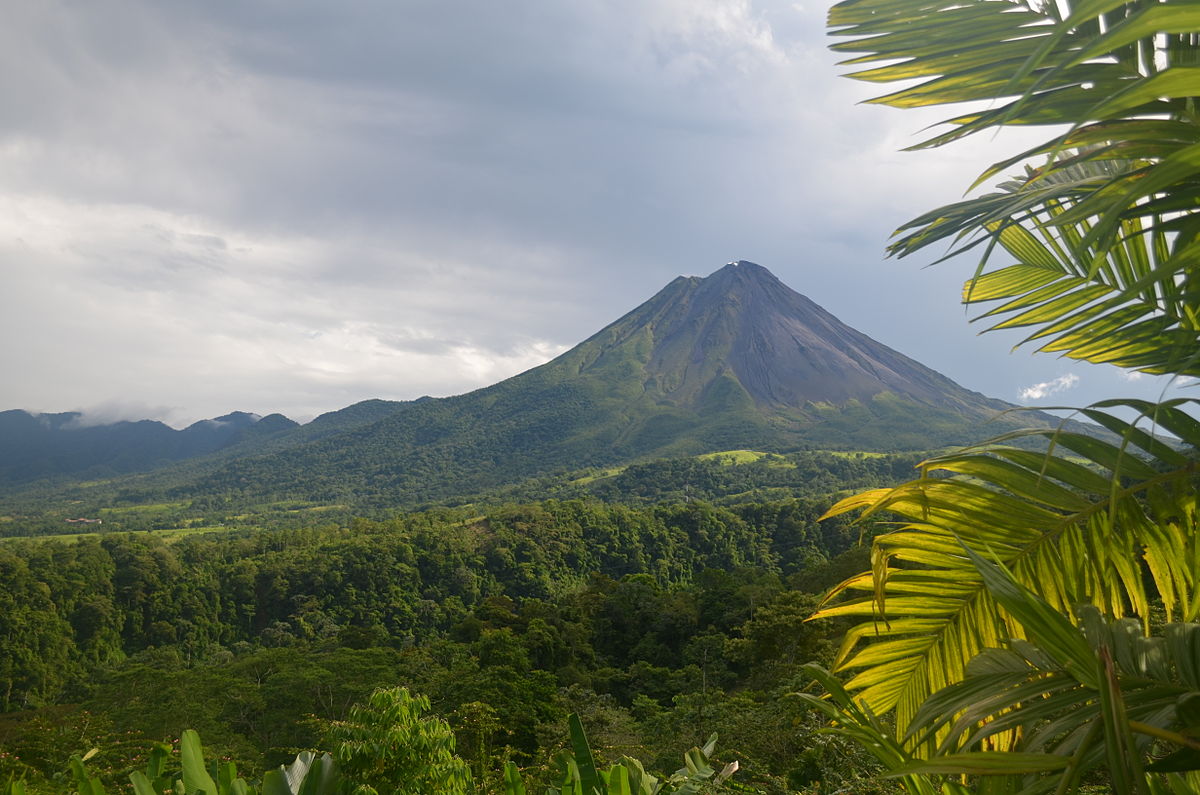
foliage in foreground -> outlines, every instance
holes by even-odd
[[[571,751],[563,754],[560,760],[563,770],[561,786],[547,788],[546,795],[694,795],[701,792],[717,793],[724,782],[738,770],[738,762],[730,762],[718,773],[709,763],[716,745],[717,735],[713,734],[704,746],[691,749],[684,757],[685,765],[669,777],[656,776],[647,772],[640,761],[626,755],[606,769],[598,768],[579,716],[573,713],[569,720]],[[504,795],[528,795],[517,765],[509,761],[504,768]]]
[[[197,733],[189,728],[181,736],[178,759],[166,745],[156,745],[144,768],[129,775],[134,795],[290,795],[430,795],[464,795],[475,791],[469,767],[454,751],[454,736],[446,722],[426,715],[429,700],[402,687],[376,690],[364,703],[353,706],[349,720],[330,723],[326,736],[334,754],[301,751],[290,765],[282,765],[252,782],[240,777],[233,762],[207,762]],[[693,795],[719,792],[722,784],[737,770],[737,762],[728,763],[719,774],[709,763],[718,737],[714,734],[702,748],[692,748],[685,756],[685,765],[669,777],[649,774],[640,761],[625,756],[605,769],[598,768],[578,714],[570,715],[571,750],[561,755],[560,785],[546,788],[546,795]],[[103,783],[85,768],[86,759],[98,752],[96,748],[83,758],[73,756],[70,766],[71,790],[81,795],[107,795]],[[503,767],[502,795],[526,795],[527,790],[518,767],[510,761]],[[12,778],[0,791],[0,795],[26,795],[25,782]]]
[[[425,695],[412,696],[406,688],[377,689],[364,703],[353,705],[347,720],[330,722],[326,732],[326,743],[332,747],[343,779],[357,783],[353,790],[358,795],[389,793],[396,795],[420,795],[433,792],[457,795],[470,791],[471,774],[468,765],[455,754],[455,737],[448,723],[438,718],[424,716],[431,706]]]
[[[992,595],[1029,636],[1011,640],[1006,648],[989,648],[970,660],[961,679],[935,693],[924,702],[902,736],[896,736],[866,705],[819,665],[807,665],[808,672],[832,696],[828,702],[803,693],[797,696],[824,713],[844,732],[871,750],[892,777],[901,779],[910,792],[928,795],[938,791],[929,778],[948,774],[1009,777],[1007,791],[1033,793],[1066,792],[1084,782],[1109,781],[1115,792],[1194,793],[1200,784],[1200,731],[1200,623],[1173,623],[1159,636],[1147,637],[1135,619],[1106,620],[1092,605],[1079,608],[1079,626],[1022,585],[1004,568],[988,562],[964,547]],[[941,792],[964,795],[971,790],[952,779],[941,782]],[[1159,757],[1149,765],[1142,761],[1150,756]]]
[[[866,619],[846,636],[837,668],[852,673],[845,685],[816,671],[834,699],[828,708],[842,730],[873,750],[911,792],[1070,792],[1091,781],[1122,795],[1200,791],[1200,721],[1196,674],[1200,666],[1200,542],[1197,531],[1200,434],[1196,399],[1158,402],[1106,400],[1081,412],[1119,437],[1115,444],[1070,433],[1048,433],[1050,452],[1034,454],[1001,444],[930,459],[918,481],[845,499],[830,514],[890,512],[903,520],[896,530],[875,538],[872,570],[839,586],[823,615]],[[983,306],[991,329],[1025,328],[1040,351],[1176,378],[1200,375],[1200,130],[1200,53],[1195,3],[1109,0],[1041,3],[1030,0],[846,0],[833,7],[828,22],[854,66],[871,65],[851,75],[868,81],[918,81],[874,101],[899,107],[985,101],[947,121],[950,128],[920,146],[937,146],[977,132],[1006,125],[1054,125],[1050,139],[987,168],[979,182],[1021,163],[1025,172],[988,193],[925,213],[902,227],[890,251],[905,256],[938,241],[953,241],[952,255],[978,246],[984,254],[964,290],[964,303]],[[894,713],[894,731],[877,717]]]

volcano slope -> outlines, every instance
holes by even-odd
[[[707,277],[678,277],[648,301],[552,361],[494,385],[455,397],[373,405],[372,420],[312,440],[297,430],[293,442],[276,442],[277,452],[228,460],[194,485],[201,491],[326,500],[368,494],[390,502],[412,504],[576,468],[740,448],[780,452],[809,448],[893,451],[933,449],[976,442],[1018,426],[1054,422],[1045,415],[996,416],[1012,405],[967,390],[934,371],[851,328],[753,262],[732,262]],[[316,421],[337,428],[337,411]]]

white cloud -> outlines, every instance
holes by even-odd
[[[1076,386],[1081,379],[1075,373],[1068,373],[1052,380],[1039,383],[1020,389],[1019,393],[1020,399],[1024,401],[1037,400],[1068,390]]]

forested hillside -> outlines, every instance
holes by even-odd
[[[473,493],[462,491],[441,497],[425,492],[398,494],[363,487],[352,478],[340,478],[335,471],[313,471],[311,480],[322,485],[327,500],[295,498],[263,502],[235,487],[196,492],[147,482],[141,490],[129,489],[125,481],[95,482],[65,488],[33,489],[6,498],[7,513],[0,516],[0,537],[53,535],[73,532],[160,531],[198,532],[217,529],[290,528],[311,526],[315,523],[346,522],[353,517],[382,518],[395,513],[398,501],[409,500],[418,508],[533,502],[545,499],[601,499],[607,502],[636,505],[697,499],[722,504],[802,497],[823,497],[840,490],[861,489],[898,482],[913,474],[920,455],[855,452],[805,451],[782,455],[740,450],[693,457],[656,460],[625,466],[559,472]],[[83,517],[94,522],[73,522]]]
[[[815,594],[863,564],[855,529],[840,521],[816,523],[827,502],[791,500],[723,507],[698,502],[637,508],[582,501],[506,505],[476,516],[445,510],[303,530],[192,536],[168,545],[150,535],[113,534],[70,542],[13,540],[0,546],[4,588],[0,610],[0,706],[11,714],[0,720],[0,778],[14,771],[38,781],[62,768],[67,754],[103,745],[114,777],[146,746],[136,738],[170,739],[187,727],[199,729],[209,746],[250,766],[277,763],[315,742],[316,730],[305,714],[334,719],[377,686],[403,683],[431,696],[437,714],[449,717],[475,770],[485,781],[506,757],[528,766],[548,765],[568,711],[583,712],[605,754],[624,749],[667,761],[714,730],[766,793],[827,774],[814,772],[848,750],[839,745],[806,751],[816,722],[782,696],[799,664],[830,653],[830,626],[803,623],[816,604]]]
[[[96,424],[78,412],[35,414],[18,410],[0,411],[0,485],[20,484],[41,479],[96,478],[149,470],[180,460],[199,457],[230,448],[253,448],[298,427],[295,422],[279,414],[264,417],[238,412],[196,422],[178,431],[161,422],[147,420]]]

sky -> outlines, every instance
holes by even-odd
[[[980,393],[1030,405],[1080,405],[1111,396],[1190,395],[1158,380],[1017,349],[1017,333],[978,335],[957,297],[975,261],[884,260],[889,232],[922,211],[959,198],[978,172],[1022,143],[1020,137],[986,136],[932,152],[900,153],[947,112],[917,113],[861,104],[873,88],[841,77],[824,30],[825,4],[723,0],[495,0],[107,2],[10,3],[0,33],[0,295],[0,407],[45,412],[80,410],[95,422],[152,417],[179,426],[234,410],[285,414],[300,421],[368,398],[403,399],[469,392],[549,360],[647,299],[677,275],[707,275],[733,259],[757,261],[845,322]]]

